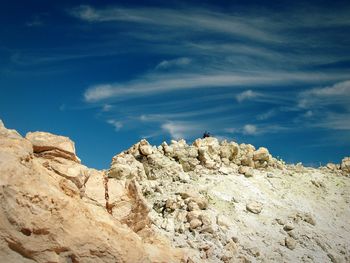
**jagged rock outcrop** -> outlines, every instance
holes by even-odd
[[[337,209],[343,212],[350,200],[350,196],[344,185],[349,186],[349,181],[344,177],[339,177],[335,171],[333,175],[334,180],[329,180],[329,175],[317,169],[304,167],[300,164],[288,165],[272,157],[266,148],[261,147],[256,150],[253,145],[224,141],[220,143],[215,138],[196,139],[193,145],[188,145],[185,140],[173,141],[168,145],[165,141],[160,147],[151,146],[147,141],[143,140],[124,152],[114,157],[108,174],[111,179],[116,180],[115,171],[123,168],[125,161],[130,165],[129,169],[135,171],[132,176],[141,188],[144,199],[150,209],[149,216],[150,220],[149,224],[154,232],[169,238],[177,248],[192,248],[195,252],[190,259],[195,262],[297,262],[315,262],[331,260],[338,262],[345,262],[350,259],[349,243],[342,229],[344,227],[350,232],[349,226],[345,221],[350,211],[333,218],[338,226],[329,228],[324,213],[330,216],[334,214],[328,204],[330,202],[339,202]],[[336,194],[340,192],[343,197],[340,202]],[[339,189],[338,180],[345,184]],[[331,235],[332,242],[328,242]]]
[[[68,138],[46,133],[32,133],[23,138],[17,133],[7,129],[1,124],[0,131],[0,262],[156,262],[179,262],[186,259],[185,253],[178,249],[172,248],[169,242],[151,231],[147,231],[147,225],[143,223],[148,212],[135,182],[131,181],[118,190],[118,195],[124,195],[128,197],[127,201],[132,208],[125,220],[118,220],[106,210],[106,193],[104,172],[90,169],[78,163],[75,157],[74,145]],[[143,234],[136,233],[143,228]]]
[[[348,175],[350,175],[350,157],[345,157],[341,162],[341,163],[340,167],[343,172]]]
[[[41,132],[28,133],[25,139],[14,130],[7,130],[0,121],[0,262],[350,262],[349,224],[350,210],[349,158],[344,158],[340,165],[331,165],[318,169],[296,165],[288,165],[272,156],[266,148],[261,147],[257,149],[252,145],[218,140],[212,137],[197,140],[190,146],[185,140],[173,141],[155,147],[143,139],[127,150],[113,157],[110,170],[100,171],[83,166],[76,154],[74,144],[69,138]]]
[[[26,134],[26,139],[32,143],[34,153],[35,153],[41,156],[45,156],[47,158],[61,157],[63,158],[72,160],[76,162],[80,163],[80,159],[76,156],[75,151],[75,146],[73,141],[66,137],[54,135],[46,132],[30,132]]]

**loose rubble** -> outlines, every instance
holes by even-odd
[[[320,187],[328,187],[319,179],[307,174],[318,172],[312,168],[306,168],[301,165],[287,165],[283,162],[272,157],[266,148],[261,147],[256,150],[252,145],[225,141],[219,142],[216,138],[211,137],[197,140],[189,146],[185,140],[165,142],[159,147],[151,146],[145,139],[113,158],[111,168],[108,173],[111,178],[119,165],[116,160],[122,156],[134,156],[131,169],[137,170],[133,176],[141,188],[146,202],[151,209],[149,213],[152,230],[169,238],[175,247],[193,249],[196,253],[190,258],[194,262],[215,262],[260,261],[267,260],[273,262],[302,260],[302,253],[313,254],[314,262],[325,257],[318,256],[322,249],[309,248],[303,244],[307,241],[299,238],[307,234],[311,240],[318,235],[313,228],[316,224],[316,219],[312,214],[319,205],[319,195],[315,196],[313,200],[308,200],[309,187],[304,187],[302,193],[300,185],[307,181]],[[276,214],[284,215],[284,219],[278,218],[279,226],[274,223]],[[345,248],[348,243],[343,235],[342,241]],[[325,229],[323,242],[327,242],[327,233]],[[349,249],[346,253],[345,259],[349,258]],[[281,252],[281,245],[288,249]],[[293,196],[300,199],[293,201]],[[303,203],[305,208],[298,206]],[[296,174],[296,178],[289,176]]]

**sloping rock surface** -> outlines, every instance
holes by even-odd
[[[27,136],[30,140],[13,133],[2,126],[0,132],[0,262],[156,262],[179,262],[186,259],[183,250],[172,248],[168,240],[155,234],[148,228],[147,223],[138,223],[147,217],[147,212],[143,213],[145,204],[141,200],[143,196],[138,196],[136,182],[128,182],[127,187],[120,187],[118,194],[130,197],[125,201],[132,209],[128,213],[125,222],[116,219],[106,208],[107,195],[104,172],[88,168],[78,163],[70,157],[75,156],[74,145],[70,140],[64,137],[43,133],[36,133]],[[33,154],[52,150],[55,149],[71,155],[39,155]],[[136,233],[142,229],[143,233]]]
[[[133,178],[140,185],[145,201],[151,209],[149,213],[153,231],[169,238],[175,247],[195,249],[195,254],[190,258],[195,262],[350,262],[350,213],[349,206],[350,200],[348,166],[348,158],[344,158],[341,165],[322,167],[318,169],[305,167],[300,164],[288,165],[282,161],[272,157],[268,150],[262,147],[256,150],[253,145],[222,141],[210,137],[203,139],[197,139],[192,145],[188,145],[184,140],[176,141],[156,147],[143,140],[124,152],[114,157],[108,175],[112,178]],[[128,168],[126,176],[115,176],[115,171],[123,171],[126,163]]]
[[[69,138],[42,132],[28,133],[25,139],[14,130],[6,129],[0,120],[0,262],[350,262],[350,205],[349,158],[344,158],[340,164],[328,164],[317,169],[301,165],[288,165],[272,156],[266,148],[256,148],[252,145],[218,140],[212,137],[197,140],[189,146],[184,140],[168,142],[156,147],[143,140],[113,157],[110,170],[100,171],[83,166],[76,154],[74,144]]]

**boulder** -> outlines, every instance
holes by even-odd
[[[139,180],[140,180],[146,177],[145,171],[143,166],[141,162],[137,161],[135,157],[133,155],[126,153],[121,153],[113,157],[111,166],[108,172],[108,176],[113,178],[120,179],[131,179],[135,177]]]
[[[149,144],[147,140],[144,139],[140,141],[139,146],[139,150],[142,155],[147,156],[152,154],[153,153],[153,149],[151,145]]]
[[[262,161],[260,162],[266,161],[268,162],[270,158],[270,155],[267,149],[263,147],[261,147],[253,153],[253,160],[256,161]]]
[[[60,157],[72,160],[76,162],[80,163],[79,159],[76,155],[74,142],[67,137],[56,135],[46,132],[30,132],[26,134],[26,139],[32,143],[34,153],[36,153],[47,158],[51,157]]]
[[[285,246],[291,250],[294,250],[296,247],[297,243],[295,239],[291,237],[286,237],[285,240]]]
[[[240,166],[238,170],[239,172],[240,173],[244,175],[246,177],[253,177],[254,175],[254,171],[251,167],[245,166]]]
[[[198,150],[196,147],[187,145],[185,140],[176,141],[172,140],[170,147],[165,143],[161,144],[165,155],[172,158],[176,161],[182,165],[184,172],[193,171],[200,162],[197,158],[198,156]]]
[[[227,159],[230,161],[234,160],[238,154],[239,152],[239,147],[237,143],[233,142],[228,143],[225,139],[224,141],[221,142],[220,151],[220,157],[223,159]]]
[[[191,229],[195,229],[201,226],[202,224],[201,220],[200,220],[196,218],[190,221],[190,227]]]
[[[219,143],[217,139],[213,137],[206,137],[208,138],[201,139],[197,139],[193,144],[198,150],[198,158],[200,162],[200,164],[209,169],[218,169],[221,165],[220,151],[220,147]]]

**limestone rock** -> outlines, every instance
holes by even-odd
[[[113,158],[110,169],[101,171],[91,169],[71,159],[75,152],[63,150],[57,147],[34,152],[32,143],[15,132],[7,129],[0,122],[0,261],[9,262],[229,262],[323,262],[331,260],[339,262],[350,262],[348,219],[350,215],[348,208],[350,183],[347,176],[334,176],[344,172],[337,166],[335,170],[289,165],[272,157],[264,148],[255,149],[254,145],[223,141],[219,143],[215,138],[198,139],[190,146],[185,140],[173,141],[156,147],[143,140]],[[248,170],[258,175],[250,179],[236,175],[238,171],[246,175]],[[316,182],[318,187],[311,186],[310,180]]]
[[[256,214],[262,213],[261,212],[263,208],[263,207],[262,203],[254,201],[251,202],[246,205],[247,212],[248,211],[253,213]]]
[[[198,156],[198,150],[196,147],[187,145],[186,141],[184,140],[175,141],[173,140],[169,146],[166,142],[163,142],[162,147],[163,150],[165,155],[172,158],[177,162],[181,164],[185,172],[193,171],[200,162],[197,158]]]
[[[0,156],[0,165],[2,166],[6,165],[5,160],[11,156],[15,156],[21,161],[29,162],[32,158],[33,152],[33,147],[30,141],[25,139],[14,130],[7,129],[0,120],[0,147],[1,151],[4,156]]]
[[[197,149],[198,147],[198,158],[203,166],[204,166],[209,169],[212,169],[219,168],[221,163],[220,152],[220,147],[219,143],[217,139],[213,137],[206,137],[208,138],[201,139],[197,139],[193,144]]]
[[[22,136],[15,130],[11,129],[7,129],[1,119],[0,120],[0,135],[1,137],[5,137],[11,139],[11,138],[14,139],[22,139]]]
[[[50,133],[44,132],[30,132],[26,134],[26,139],[32,143],[34,153],[35,153],[47,156],[60,157],[73,160],[80,163],[80,159],[76,156],[75,151],[75,147],[74,142],[67,137],[56,135]]]
[[[288,222],[284,225],[283,229],[286,231],[290,231],[293,230],[295,226],[294,225],[292,222]]]
[[[285,246],[291,250],[294,250],[296,248],[297,242],[291,237],[286,237],[285,240]]]
[[[106,207],[105,188],[104,184],[105,178],[105,176],[103,172],[91,169],[92,170],[89,170],[90,175],[87,181],[84,186],[85,186],[84,197],[82,198],[86,198],[88,201],[92,201],[102,207]]]
[[[256,161],[269,161],[270,157],[270,155],[267,149],[263,147],[260,147],[259,149],[254,152],[253,156],[253,160]]]
[[[242,174],[246,176],[244,177],[253,177],[254,173],[253,169],[251,167],[245,166],[240,166],[238,171]]]
[[[341,166],[341,170],[346,174],[350,175],[350,157],[346,157],[342,159]]]
[[[196,218],[190,221],[190,227],[191,229],[195,229],[202,225],[202,224],[201,220],[200,220]]]
[[[327,163],[326,167],[330,170],[335,171],[339,169],[341,167],[339,165],[332,163]]]
[[[227,141],[223,141],[222,143],[221,141],[220,152],[220,156],[222,159],[225,158],[229,160],[229,161],[233,161],[235,159],[239,152],[239,147],[237,143],[233,142],[228,143]]]
[[[148,142],[145,140],[141,140],[141,141],[139,145],[139,149],[140,153],[146,156],[151,155],[153,152],[152,146],[150,146]]]
[[[108,172],[108,176],[111,177],[119,179],[131,179],[135,177],[139,179],[139,180],[146,177],[146,174],[143,165],[138,161],[137,161],[133,155],[125,153],[121,153],[113,157],[111,166]]]
[[[179,249],[172,248],[170,244],[160,240],[155,234],[139,235],[134,231],[145,225],[145,210],[137,186],[131,181],[125,190],[130,199],[132,210],[124,225],[110,215],[103,204],[103,197],[106,189],[101,181],[103,177],[100,172],[94,172],[86,167],[90,174],[82,182],[81,188],[86,188],[84,195],[80,195],[80,190],[73,181],[64,176],[74,175],[77,171],[74,166],[80,168],[78,163],[62,158],[46,159],[39,156],[32,156],[33,147],[30,141],[17,136],[10,132],[1,132],[0,139],[0,196],[1,200],[0,213],[0,257],[2,262],[131,262],[179,262],[186,259],[185,252]],[[95,182],[97,187],[91,187]],[[69,169],[72,164],[73,170]]]

